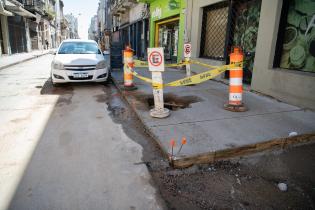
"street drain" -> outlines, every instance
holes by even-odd
[[[196,96],[181,96],[181,97],[173,95],[174,94],[165,94],[164,97],[164,107],[169,109],[170,110],[175,111],[179,109],[181,109],[190,108],[192,103],[194,103],[202,101],[202,99]],[[154,100],[153,96],[149,96],[151,97],[147,97],[146,100],[147,104],[150,109],[154,107]]]

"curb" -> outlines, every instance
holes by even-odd
[[[15,65],[21,64],[21,63],[35,59],[48,54],[51,54],[51,52],[47,52],[39,55],[35,55],[29,58],[24,59],[10,64],[0,67],[0,71],[7,68],[11,67]]]
[[[152,133],[150,128],[146,125],[140,116],[137,112],[135,108],[134,108],[124,93],[124,91],[120,86],[118,81],[112,76],[111,78],[113,82],[113,83],[118,90],[121,94],[126,102],[136,115],[139,121],[141,122],[145,129],[145,132],[153,139],[155,144],[157,144],[161,152],[162,152],[162,156],[168,160],[169,160],[169,153],[163,149],[162,145],[161,145],[157,139],[159,139],[153,134],[155,133]]]

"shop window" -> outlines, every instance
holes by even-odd
[[[278,37],[275,56],[274,67],[279,67],[283,69],[287,69],[310,72],[315,72],[315,2],[311,0],[292,0],[288,1],[283,1],[283,5],[281,15]]]
[[[202,29],[200,53],[201,57],[204,57],[216,59],[223,60],[225,56],[224,57],[226,42],[226,37],[229,9],[229,2],[223,2],[221,3],[215,4],[204,8],[203,13],[203,18]]]
[[[164,52],[165,60],[171,62],[176,62],[177,60],[178,46],[179,34],[179,17],[174,17],[176,18],[170,18],[166,20],[161,21],[157,23],[156,22],[156,27],[157,35],[155,39],[156,43],[155,45],[164,48]]]

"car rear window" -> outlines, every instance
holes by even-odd
[[[58,52],[58,54],[101,54],[101,52],[98,47],[97,44],[93,43],[85,42],[66,42],[62,44]]]

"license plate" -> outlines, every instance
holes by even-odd
[[[87,78],[89,75],[86,73],[74,73],[73,76],[75,78]]]

